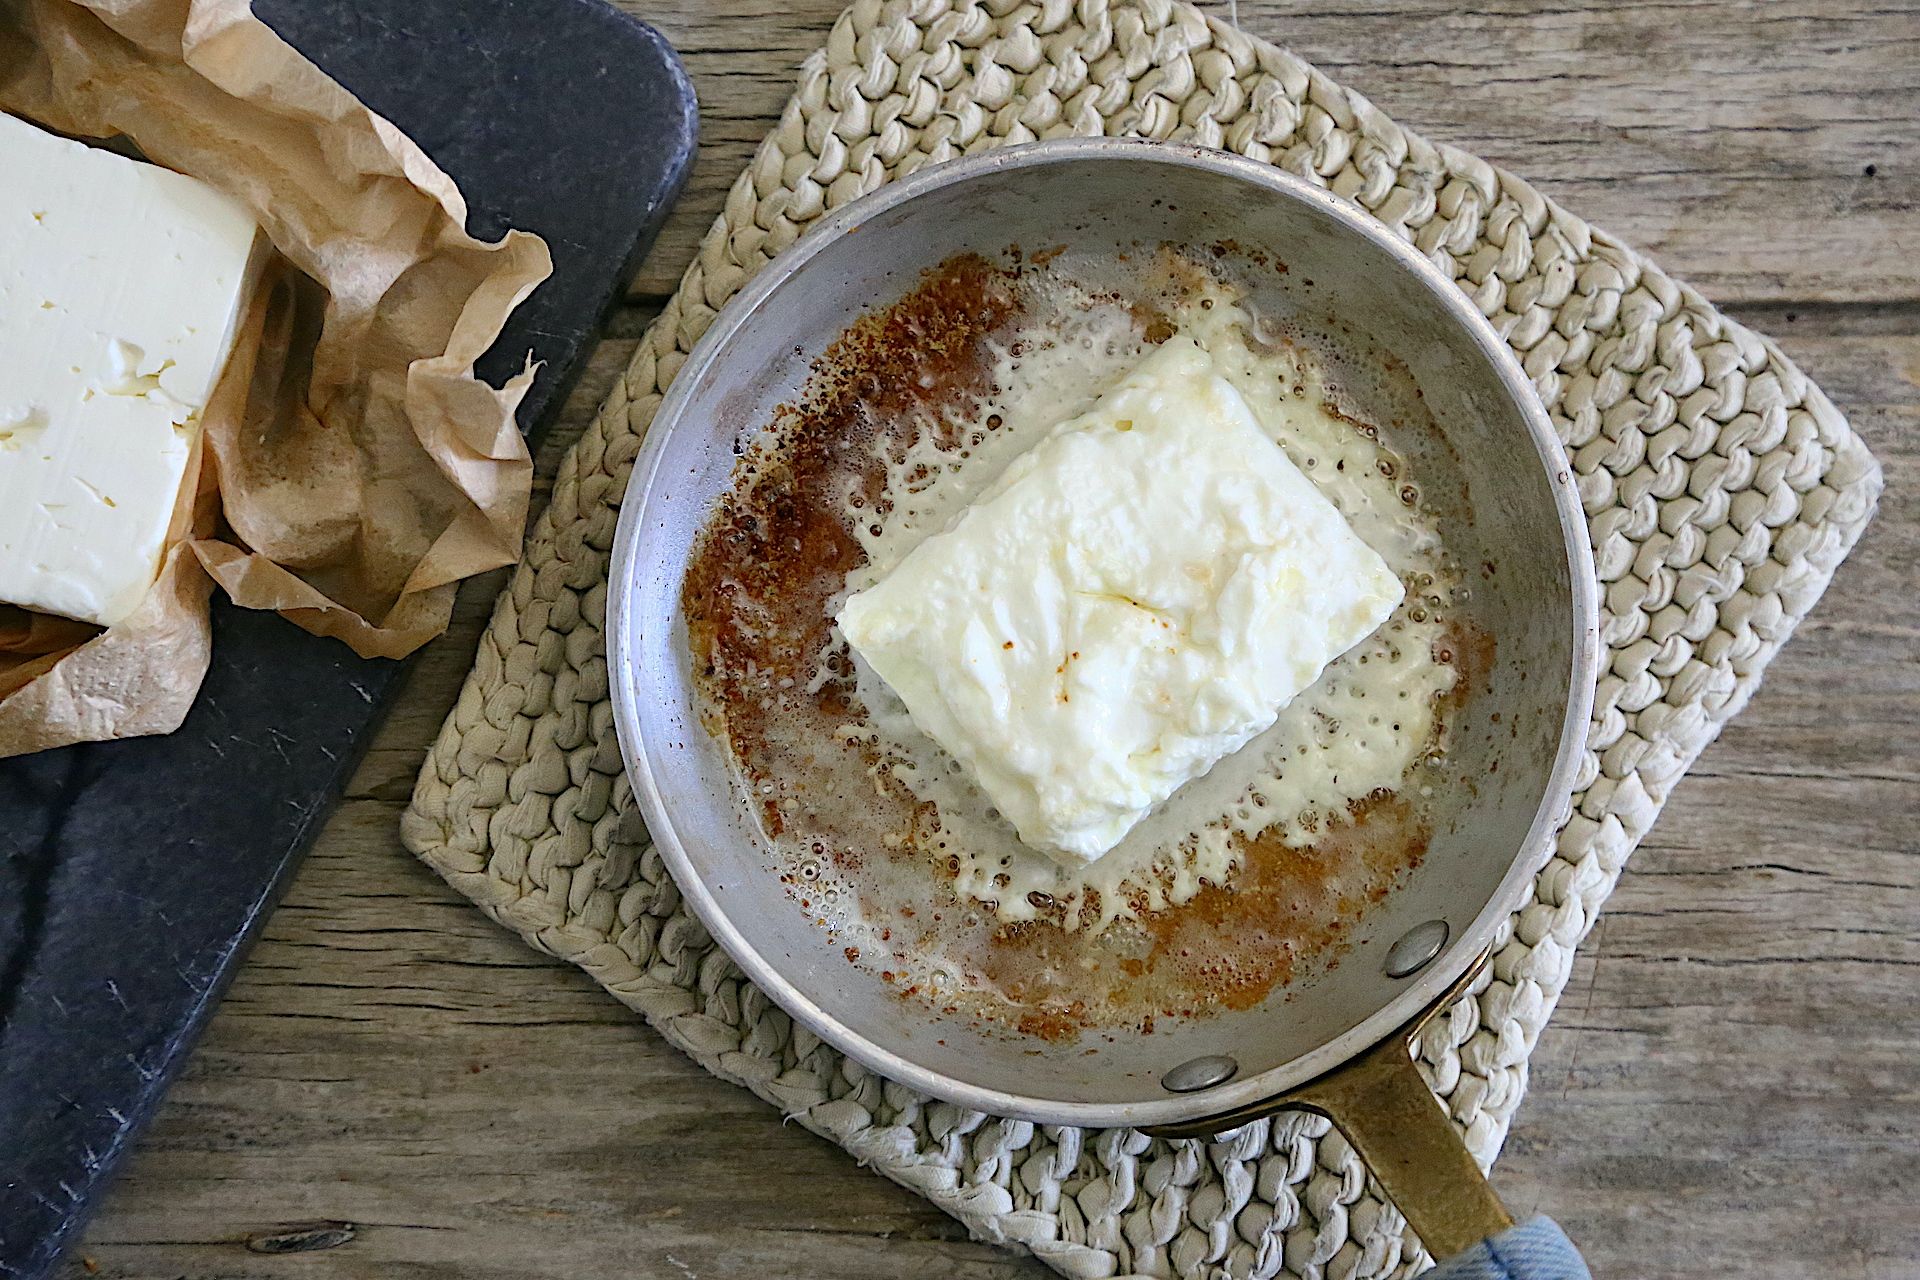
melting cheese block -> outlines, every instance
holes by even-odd
[[[157,577],[171,519],[197,447],[200,418],[228,357],[250,286],[257,227],[242,205],[193,178],[54,136],[19,119],[0,114],[0,349],[0,601],[109,626],[138,606]]]
[[[1330,661],[1380,627],[1403,597],[1399,579],[1259,425],[1246,402],[1193,339],[1177,335],[1148,355],[1082,415],[1064,422],[1014,462],[943,531],[921,542],[876,583],[846,599],[836,621],[853,649],[903,701],[915,724],[966,769],[1026,844],[1071,867],[1098,859],[1171,793],[1264,730]]]

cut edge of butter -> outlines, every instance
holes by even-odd
[[[260,273],[265,240],[245,206],[197,179],[46,132],[30,123],[0,112],[0,169],[12,175],[0,193],[0,328],[9,334],[9,350],[0,353],[0,602],[107,626],[126,619],[149,593],[160,571],[179,505],[199,454],[200,420],[226,366]]]

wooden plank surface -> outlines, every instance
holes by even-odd
[[[1412,126],[1506,164],[1663,261],[1781,342],[1848,412],[1887,467],[1881,517],[1749,708],[1680,786],[1582,954],[1562,1009],[1543,1038],[1497,1183],[1517,1210],[1552,1212],[1583,1244],[1598,1276],[1892,1278],[1920,1273],[1920,706],[1920,606],[1910,586],[1920,541],[1920,6],[1909,3],[1344,0],[1309,7],[1241,0],[1242,24],[1290,45]],[[404,854],[395,831],[418,761],[463,678],[495,582],[470,587],[452,633],[435,644],[187,1070],[62,1278],[84,1277],[708,1277],[1041,1277],[1039,1264],[970,1241],[948,1219],[689,1063],[574,969],[527,950]],[[838,0],[627,0],[680,44],[700,84],[706,140],[693,187],[542,458],[542,479],[587,418],[789,89],[794,66],[823,40]]]
[[[1521,173],[1589,221],[1622,235],[1722,302],[1920,300],[1920,254],[1914,253],[1912,209],[1920,202],[1920,19],[1911,0],[1639,0],[1322,0],[1239,0],[1242,27],[1281,44],[1374,101],[1401,124]],[[786,97],[800,61],[822,43],[836,0],[623,0],[672,37],[701,93],[703,145],[689,192],[634,282],[640,296],[666,296]]]

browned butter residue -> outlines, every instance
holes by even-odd
[[[826,604],[865,556],[841,512],[841,500],[851,487],[869,507],[886,501],[874,438],[902,431],[925,410],[979,392],[985,373],[984,343],[1013,312],[1012,276],[977,255],[962,255],[942,264],[896,305],[861,317],[818,361],[804,401],[783,411],[777,450],[753,450],[742,459],[735,487],[711,518],[683,580],[682,602],[696,664],[716,722],[707,727],[726,737],[747,772],[779,770],[785,762],[779,719],[808,713],[828,735],[848,714],[849,683],[835,678],[804,708],[793,690],[808,683],[833,630]],[[768,797],[760,815],[770,835],[782,835],[787,815]],[[828,659],[835,676],[846,675],[844,654]]]
[[[1088,988],[1120,988],[1148,1011],[1181,1018],[1252,1007],[1301,974],[1338,958],[1357,923],[1425,856],[1430,832],[1411,804],[1397,795],[1381,792],[1354,806],[1344,820],[1331,823],[1309,848],[1287,847],[1272,831],[1240,844],[1241,862],[1229,885],[1208,885],[1188,902],[1117,924],[1096,940],[1043,921],[1002,927],[983,963],[987,977],[1028,1010],[1020,1029],[1050,1038],[1087,1024]]]

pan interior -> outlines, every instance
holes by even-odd
[[[647,815],[705,892],[690,895],[728,949],[796,1014],[869,1064],[940,1094],[1039,1119],[1082,1120],[1173,1120],[1276,1091],[1324,1067],[1327,1047],[1369,1019],[1411,1013],[1418,979],[1389,977],[1385,955],[1396,939],[1428,921],[1445,921],[1452,942],[1426,975],[1458,970],[1483,941],[1488,908],[1517,862],[1545,855],[1535,822],[1556,770],[1576,653],[1575,588],[1551,474],[1515,393],[1433,287],[1385,248],[1358,235],[1320,200],[1296,198],[1205,165],[1162,162],[1136,149],[979,171],[959,184],[930,184],[858,221],[857,231],[802,245],[796,267],[725,320],[713,344],[696,353],[634,479],[647,488],[625,511],[615,676],[630,763],[638,752],[658,810]],[[1363,923],[1341,961],[1241,1012],[1050,1042],[959,1016],[942,1017],[856,968],[787,899],[770,851],[730,794],[737,781],[723,750],[703,729],[679,601],[682,575],[705,518],[733,481],[739,446],[798,398],[814,361],[862,312],[900,297],[926,271],[962,252],[998,257],[1012,244],[1065,247],[1063,263],[1124,289],[1127,273],[1112,266],[1151,245],[1210,246],[1226,240],[1287,269],[1247,271],[1253,310],[1309,332],[1324,327],[1331,370],[1363,403],[1382,351],[1396,356],[1421,391],[1432,425],[1387,441],[1432,485],[1461,495],[1441,532],[1459,564],[1477,567],[1468,617],[1495,641],[1491,678],[1452,718],[1450,781],[1435,798],[1435,825],[1425,860]],[[1230,1055],[1240,1067],[1232,1083],[1175,1098],[1160,1083],[1168,1069],[1205,1055]]]

